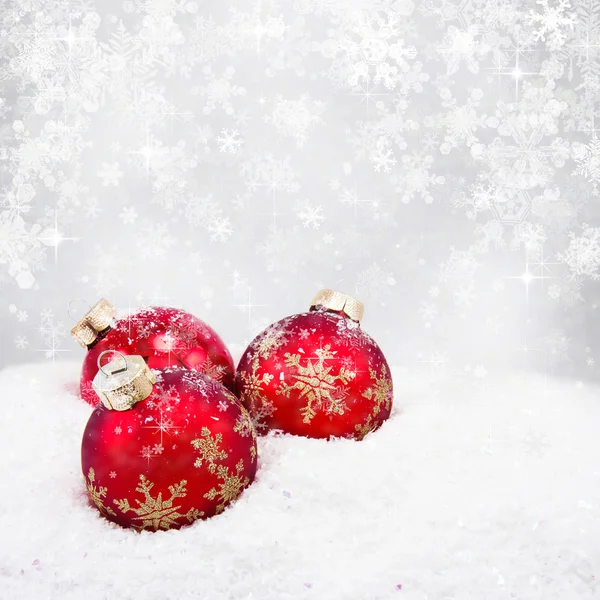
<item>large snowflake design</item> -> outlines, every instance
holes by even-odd
[[[336,365],[325,362],[336,358],[336,352],[331,350],[330,344],[315,350],[316,360],[307,357],[305,364],[301,364],[302,356],[298,354],[285,353],[285,365],[289,369],[289,375],[294,381],[291,385],[283,381],[276,392],[289,398],[293,390],[297,390],[300,399],[306,400],[307,404],[300,410],[304,423],[310,423],[316,414],[316,409],[322,409],[328,414],[344,414],[345,407],[343,386],[355,377],[355,373],[342,367],[336,375],[332,373]],[[342,386],[336,385],[339,381]]]
[[[537,0],[536,4],[541,6],[542,10],[541,12],[530,11],[530,21],[535,27],[535,38],[546,42],[550,50],[556,50],[565,44],[567,37],[567,32],[572,29],[576,21],[574,14],[569,14],[569,10],[571,6],[570,0]]]
[[[219,502],[217,506],[217,514],[223,511],[226,506],[238,498],[242,490],[249,485],[250,481],[248,477],[242,477],[241,474],[244,468],[244,464],[241,458],[236,465],[235,472],[231,473],[228,467],[222,464],[217,466],[217,475],[222,480],[218,485],[219,489],[213,487],[203,496],[210,500],[219,498]]]
[[[114,500],[114,504],[123,513],[133,512],[136,516],[132,518],[135,529],[167,530],[175,526],[181,526],[186,521],[190,523],[204,515],[202,512],[194,508],[190,508],[185,514],[177,511],[182,506],[174,504],[177,498],[183,498],[187,496],[186,479],[168,487],[170,498],[164,499],[161,491],[154,498],[152,492],[153,484],[141,473],[136,491],[143,496],[143,500],[135,499],[137,507],[132,507],[128,499]]]
[[[95,470],[90,466],[86,479],[86,488],[91,499],[100,511],[102,514],[114,516],[116,514],[111,507],[106,505],[105,503],[107,492],[107,488],[96,484],[96,479]]]
[[[289,338],[289,333],[286,329],[286,323],[275,323],[267,328],[254,343],[252,349],[256,357],[263,358],[268,358],[270,354],[279,348],[287,342]]]
[[[368,434],[377,429],[379,424],[374,420],[373,415],[368,415],[364,423],[355,425],[356,437],[359,441],[363,440]]]
[[[585,225],[581,235],[570,234],[571,240],[566,252],[557,254],[558,259],[569,267],[573,278],[586,276],[594,280],[600,279],[600,228],[595,228]]]
[[[203,427],[201,431],[201,437],[195,439],[191,441],[192,446],[197,450],[200,456],[195,459],[194,466],[200,468],[206,463],[209,472],[214,473],[217,467],[217,461],[226,459],[228,455],[226,451],[219,447],[222,441],[222,432],[212,436],[211,432],[207,427]]]
[[[573,157],[577,166],[573,174],[584,176],[593,186],[593,191],[596,196],[599,192],[600,178],[600,139],[595,134],[589,144],[573,143]]]
[[[391,406],[393,393],[392,388],[392,382],[388,374],[388,370],[386,366],[382,365],[380,370],[381,374],[378,376],[377,371],[369,367],[370,379],[374,382],[362,395],[373,402],[373,415],[377,415],[381,409],[390,410]]]
[[[343,52],[352,66],[348,81],[354,87],[362,81],[367,82],[382,83],[387,89],[393,89],[402,73],[409,71],[410,66],[407,60],[414,59],[416,55],[416,47],[407,44],[398,37],[399,25],[403,16],[396,12],[390,11],[385,14],[364,13],[357,11],[342,32],[342,36],[338,43],[337,50]]]
[[[255,437],[255,433],[250,416],[247,410],[242,406],[242,412],[238,417],[234,426],[233,431],[237,433],[242,437],[246,437],[250,436]]]
[[[275,376],[270,373],[264,372],[259,375],[260,363],[258,356],[255,356],[251,363],[252,369],[250,373],[247,369],[239,372],[242,382],[242,394],[241,399],[243,403],[253,409],[258,405],[264,404],[266,400],[263,394],[264,390],[263,385],[268,385]]]

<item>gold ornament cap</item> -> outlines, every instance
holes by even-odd
[[[325,289],[318,292],[311,304],[311,311],[318,306],[322,306],[332,311],[342,311],[351,319],[360,323],[364,313],[364,304],[361,302],[347,295],[329,289]]]
[[[93,306],[89,310],[82,319],[81,318],[71,330],[71,335],[81,346],[85,348],[92,344],[98,337],[99,333],[109,327],[117,311],[106,299],[102,298]]]
[[[137,403],[147,398],[151,393],[156,380],[156,376],[141,356],[134,355],[126,356],[114,350],[106,350],[99,355],[98,360],[99,370],[92,383],[93,388],[100,398],[105,407],[112,410],[123,411],[129,410]],[[100,366],[100,360],[106,353],[114,353],[120,355],[104,366]]]

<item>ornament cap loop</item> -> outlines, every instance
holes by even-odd
[[[93,388],[106,408],[119,411],[125,411],[130,409],[137,403],[147,398],[151,393],[157,377],[141,356],[125,356],[118,352],[120,356],[102,367],[96,375],[92,383]],[[100,356],[105,354],[112,351],[105,351]]]
[[[363,303],[349,296],[330,289],[325,289],[318,292],[311,304],[311,311],[320,305],[331,311],[343,312],[351,319],[360,323],[364,313],[364,307]]]
[[[99,334],[110,326],[117,311],[106,299],[102,298],[93,306],[88,311],[77,323],[71,330],[71,335],[81,346],[85,348],[89,346],[97,339]]]
[[[107,376],[119,373],[127,370],[128,367],[127,360],[124,355],[120,351],[109,349],[102,352],[98,355],[97,364],[98,369],[103,372]],[[110,373],[106,372],[101,364],[102,357],[106,355],[111,353],[116,354],[122,359],[123,363],[122,368],[118,370],[114,370]]]

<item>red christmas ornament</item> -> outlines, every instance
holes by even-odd
[[[179,367],[151,371],[141,356],[120,356],[101,369],[93,382],[101,400],[89,419],[83,436],[81,452],[82,469],[90,499],[104,517],[122,526],[155,531],[180,528],[200,518],[205,519],[219,513],[239,496],[255,477],[257,452],[256,436],[249,414],[230,391],[220,384],[197,371]]]
[[[248,409],[259,434],[273,428],[293,434],[316,438],[343,437],[361,440],[370,432],[380,427],[391,411],[393,391],[390,369],[382,352],[374,340],[360,328],[359,322],[362,317],[363,304],[349,297],[327,289],[316,296],[310,311],[288,317],[270,326],[253,340],[241,358],[236,375],[236,394]]]
[[[81,397],[94,407],[99,400],[92,387],[92,382],[98,371],[97,361],[100,354],[107,350],[115,350],[125,355],[138,355],[143,356],[150,368],[161,368],[177,365],[200,371],[232,390],[234,382],[234,364],[228,349],[214,330],[204,322],[183,310],[167,307],[153,307],[141,309],[126,317],[114,320],[115,308],[102,298],[77,324],[71,331],[74,338],[88,350],[83,362],[80,384]]]

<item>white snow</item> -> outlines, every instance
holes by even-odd
[[[600,594],[600,491],[599,390],[569,381],[546,380],[542,375],[510,374],[495,378],[490,375],[472,384],[439,386],[439,393],[399,369],[394,369],[396,400],[394,413],[382,429],[361,442],[311,440],[278,435],[259,439],[260,457],[258,478],[235,505],[217,517],[179,531],[140,534],[111,525],[87,505],[80,467],[80,438],[91,409],[76,397],[79,363],[15,366],[0,372],[0,599],[120,600],[220,599],[431,600],[586,599]]]

